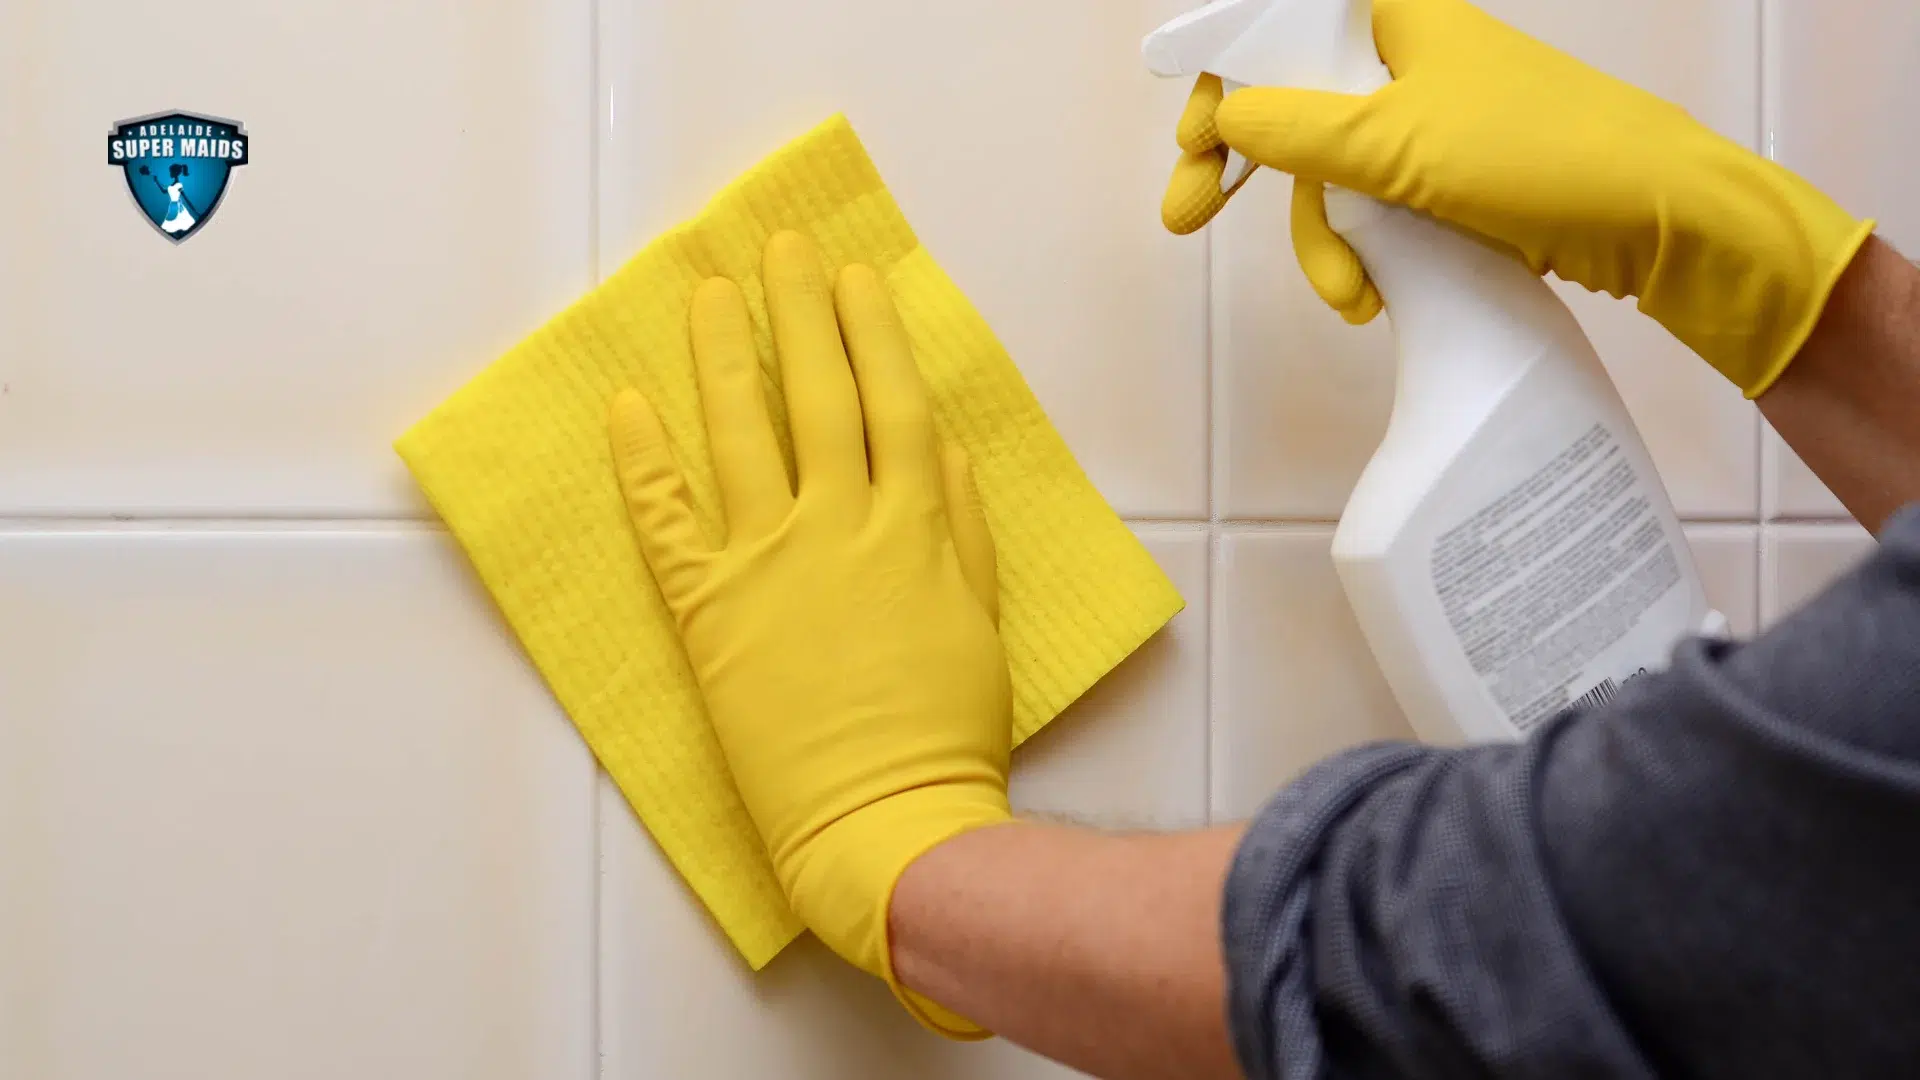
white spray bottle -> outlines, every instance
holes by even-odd
[[[1352,608],[1384,675],[1417,733],[1437,743],[1518,739],[1569,705],[1609,699],[1625,681],[1665,665],[1675,644],[1689,634],[1723,635],[1727,621],[1709,608],[1680,524],[1626,407],[1579,324],[1547,283],[1518,261],[1423,215],[1338,189],[1328,189],[1328,221],[1357,252],[1385,302],[1395,333],[1400,366],[1389,431],[1351,496],[1333,541],[1333,558]],[[1219,75],[1229,91],[1251,84],[1366,94],[1391,81],[1373,43],[1370,0],[1219,0],[1173,21],[1147,38],[1143,50],[1150,70],[1161,76]],[[1251,166],[1234,155],[1222,183],[1229,190]]]

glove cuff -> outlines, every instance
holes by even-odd
[[[1717,135],[1699,144],[1700,153],[1661,202],[1659,249],[1640,296],[1640,310],[1655,319],[1752,398],[1764,393],[1792,362],[1820,319],[1833,288],[1874,230],[1874,223],[1856,218],[1793,171]]]
[[[925,1028],[946,1038],[958,1041],[977,1041],[993,1038],[993,1033],[972,1021],[930,999],[907,988],[894,972],[890,914],[893,888],[889,887],[883,901],[880,915],[885,936],[880,954],[882,967],[878,974],[888,986],[901,1006]],[[1014,823],[1010,813],[1005,816],[982,821],[958,829],[927,847],[922,853],[962,834],[976,829]]]
[[[826,945],[850,963],[884,980],[907,1011],[930,1030],[953,1039],[982,1039],[990,1036],[985,1030],[903,986],[893,972],[888,920],[893,890],[908,866],[931,849],[967,831],[1013,821],[1004,789],[990,784],[935,785],[893,794],[836,821],[810,841],[787,885],[795,912]]]
[[[1787,326],[1767,364],[1756,371],[1755,377],[1742,389],[1749,400],[1757,399],[1768,391],[1794,361],[1818,325],[1840,280],[1877,228],[1876,220],[1868,219],[1856,223],[1814,283],[1814,290],[1798,319]]]

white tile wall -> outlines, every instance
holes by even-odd
[[[1768,528],[1763,560],[1765,571],[1761,580],[1760,607],[1762,619],[1767,625],[1778,621],[1866,557],[1873,547],[1873,538],[1857,524],[1788,524]]]
[[[1014,792],[1022,807],[1117,827],[1178,827],[1250,812],[1286,778],[1336,747],[1407,734],[1331,574],[1330,524],[1383,428],[1392,392],[1387,328],[1349,329],[1310,296],[1286,248],[1286,180],[1263,174],[1206,239],[1164,236],[1155,213],[1184,89],[1137,70],[1138,38],[1187,0],[982,2],[519,0],[483,5],[0,0],[0,142],[35,168],[0,248],[0,1076],[76,1080],[155,1074],[314,1076],[1067,1076],[1009,1046],[946,1047],[915,1030],[875,986],[805,942],[757,977],[746,974],[585,754],[386,448],[394,435],[508,344],[772,147],[837,109],[849,112],[927,243],[989,316],[1096,482],[1135,527],[1191,602],[1174,626],[1020,754]],[[1920,155],[1901,120],[1920,104],[1920,18],[1907,0],[1488,1],[1494,12],[1687,107],[1730,136],[1775,153],[1920,250],[1911,183]],[[1851,526],[1775,522],[1839,514],[1815,482],[1762,437],[1754,411],[1630,306],[1565,290],[1617,378],[1682,508],[1711,595],[1741,631],[1777,617],[1861,554],[1871,541]],[[113,121],[175,107],[244,121],[256,152],[206,233],[175,249],[138,219],[98,147]]]
[[[1761,622],[1757,589],[1760,583],[1761,529],[1753,525],[1695,524],[1687,526],[1687,535],[1709,602],[1728,619],[1730,630],[1734,635],[1744,637],[1755,633]]]
[[[1914,197],[1916,175],[1920,175],[1920,129],[1912,120],[1920,110],[1920,7],[1909,0],[1765,0],[1765,116],[1769,149],[1777,160],[1808,177],[1854,213],[1879,219],[1882,237],[1920,259],[1920,203]],[[1777,435],[1768,430],[1768,514],[1786,519],[1846,519],[1846,512],[1836,498]]]
[[[126,1076],[278,1077],[405,1076],[448,1080],[592,1077],[594,861],[593,763],[441,536],[424,530],[219,531],[91,528],[0,534],[0,1075],[38,1080],[98,1080]]]
[[[1221,537],[1216,554],[1216,694],[1212,716],[1213,812],[1220,821],[1252,815],[1279,786],[1331,752],[1365,742],[1414,737],[1365,645],[1338,582],[1331,559],[1332,528],[1324,526],[1232,527]]]
[[[420,516],[421,501],[388,445],[411,421],[590,283],[591,122],[583,73],[591,66],[589,0],[504,0],[483,5],[344,0],[298,4],[186,0],[169,7],[118,0],[12,0],[0,5],[0,135],[11,161],[38,163],[32,180],[13,169],[26,208],[11,212],[0,257],[0,501],[7,512],[323,516]],[[240,121],[250,135],[253,161],[237,170],[215,218],[183,246],[168,244],[135,211],[120,170],[105,162],[105,138],[115,122],[178,108]]]
[[[1209,697],[1209,535],[1203,526],[1136,526],[1141,539],[1188,603],[1172,624],[1019,751],[1011,791],[1016,806],[1027,812],[1120,829],[1180,829],[1208,823],[1208,738],[1205,722]]]

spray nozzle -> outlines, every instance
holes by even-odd
[[[1176,18],[1146,37],[1141,51],[1150,71],[1161,77],[1189,77],[1209,72],[1221,78],[1228,92],[1249,85],[1281,86],[1368,94],[1391,80],[1379,58],[1372,37],[1370,0],[1215,0]],[[1221,190],[1232,190],[1254,166],[1230,151]]]

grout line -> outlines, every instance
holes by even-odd
[[[1769,78],[1770,24],[1773,15],[1772,0],[1753,0],[1755,6],[1756,28],[1755,42],[1756,48],[1755,82],[1757,123],[1755,150],[1770,161],[1777,161],[1774,129],[1775,115],[1771,96],[1775,88]]]
[[[1205,586],[1207,598],[1207,614],[1203,655],[1205,664],[1203,786],[1204,801],[1202,819],[1209,826],[1217,824],[1216,771],[1215,766],[1216,732],[1222,693],[1219,663],[1222,654],[1224,607],[1220,602],[1219,575],[1217,565],[1221,551],[1221,539],[1217,529],[1209,528],[1205,572]]]
[[[590,280],[597,286],[603,281],[604,275],[601,259],[601,209],[602,179],[601,175],[603,124],[600,112],[601,92],[601,37],[600,0],[587,0],[588,38],[587,111],[591,132],[588,144],[588,205],[587,236]]]
[[[1787,520],[1780,514],[1781,488],[1788,448],[1784,440],[1772,434],[1771,426],[1756,404],[1759,450],[1758,527],[1755,531],[1752,588],[1755,633],[1762,633],[1779,613],[1772,610],[1777,600],[1773,583],[1775,576],[1775,546],[1771,541],[1777,534],[1777,525]],[[1773,99],[1776,88],[1770,76],[1769,52],[1771,43],[1772,0],[1754,0],[1756,16],[1755,92],[1756,96],[1756,151],[1770,161],[1777,161],[1775,104]]]
[[[591,878],[589,892],[588,930],[591,964],[587,987],[589,1000],[586,1022],[590,1039],[591,1075],[597,1080],[606,1076],[606,1055],[604,1009],[606,1000],[605,975],[607,964],[603,934],[605,877],[605,854],[602,846],[601,789],[602,768],[596,757],[588,786]],[[602,80],[604,42],[602,0],[586,0],[588,41],[587,114],[592,131],[589,143],[588,247],[591,279],[596,287],[605,280],[602,261],[603,141],[611,120],[611,98],[603,96]],[[608,102],[609,116],[601,116],[601,102]]]
[[[1220,536],[1297,535],[1323,535],[1331,533],[1338,524],[1334,521],[1301,520],[1297,521],[1223,521],[1215,525],[1215,531]]]
[[[231,534],[240,533],[311,534],[334,532],[358,532],[374,534],[419,534],[446,535],[449,531],[438,521],[392,518],[159,517],[121,515],[109,517],[0,517],[0,534],[72,533],[76,532],[107,533]]]
[[[1692,527],[1728,526],[1733,527],[1746,527],[1761,526],[1787,521],[1798,521],[1817,524],[1853,524],[1852,519],[1842,516],[1824,517],[1820,515],[1798,519],[1788,518],[1682,518],[1683,524]]]
[[[1864,530],[1857,520],[1850,519],[1818,517],[1783,517],[1764,523],[1762,528],[1790,533],[1805,534],[1821,532],[1841,531],[1854,532]]]
[[[1197,528],[1206,529],[1214,523],[1201,519],[1170,517],[1132,516],[1122,515],[1122,521],[1130,527],[1144,527],[1153,528],[1157,527],[1187,529]]]
[[[339,531],[448,533],[439,519],[410,517],[195,514],[101,514],[71,513],[47,515],[0,515],[0,532],[20,533],[82,531],[117,532],[223,532],[248,531],[293,533]],[[1232,533],[1324,529],[1338,526],[1338,519],[1312,516],[1238,519],[1222,518],[1209,519],[1122,515],[1122,523],[1135,528]],[[1762,525],[1818,526],[1855,526],[1857,522],[1842,515],[1784,515],[1765,520],[1754,518],[1681,518],[1688,528],[1751,527]]]
[[[1753,583],[1754,607],[1754,626],[1756,634],[1764,631],[1770,621],[1772,600],[1769,584],[1772,568],[1769,540],[1773,532],[1773,525],[1763,523],[1756,531]]]
[[[1683,531],[1690,537],[1713,539],[1722,539],[1735,534],[1751,532],[1761,527],[1760,523],[1753,521],[1738,521],[1688,522],[1682,521]]]
[[[1224,429],[1218,414],[1219,404],[1227,399],[1216,383],[1224,371],[1216,356],[1215,231],[1210,226],[1202,234],[1202,350],[1205,442],[1203,448],[1206,509],[1209,520],[1205,530],[1204,584],[1207,606],[1203,655],[1205,677],[1203,705],[1202,820],[1210,826],[1215,822],[1216,795],[1214,758],[1220,699],[1218,672],[1221,607],[1216,565],[1220,547],[1220,488],[1222,473],[1219,433]]]
[[[1212,527],[1204,522],[1172,521],[1125,521],[1124,525],[1140,537],[1204,537],[1212,535]]]
[[[1675,509],[1681,524],[1692,527],[1729,526],[1753,526],[1763,522],[1764,518],[1758,515],[1740,516],[1731,516],[1688,515]]]
[[[1219,489],[1223,469],[1220,463],[1219,434],[1223,426],[1218,415],[1218,404],[1227,399],[1216,384],[1222,369],[1216,358],[1214,255],[1214,231],[1210,226],[1202,234],[1202,347],[1201,356],[1203,368],[1204,430],[1203,474],[1205,479],[1206,512],[1210,523],[1219,521],[1221,499]]]
[[[1766,0],[1753,0],[1753,140],[1753,148],[1771,161],[1774,154],[1774,136],[1772,132],[1772,116],[1765,99],[1770,84],[1766,78]],[[1780,454],[1767,454],[1778,442],[1771,444],[1765,434],[1770,429],[1758,403],[1750,402],[1746,405],[1753,410],[1753,480],[1755,487],[1753,506],[1763,524],[1772,519],[1780,488]],[[1759,611],[1759,577],[1755,577],[1753,597],[1755,611]]]
[[[588,932],[592,964],[589,986],[589,1006],[587,1020],[592,1047],[592,1071],[596,1078],[604,1076],[606,1069],[603,1014],[603,1005],[606,1000],[605,979],[606,960],[603,936],[604,897],[606,876],[605,855],[602,844],[601,787],[604,770],[595,757],[588,789],[591,804],[589,818],[589,840],[591,877],[589,893]]]

